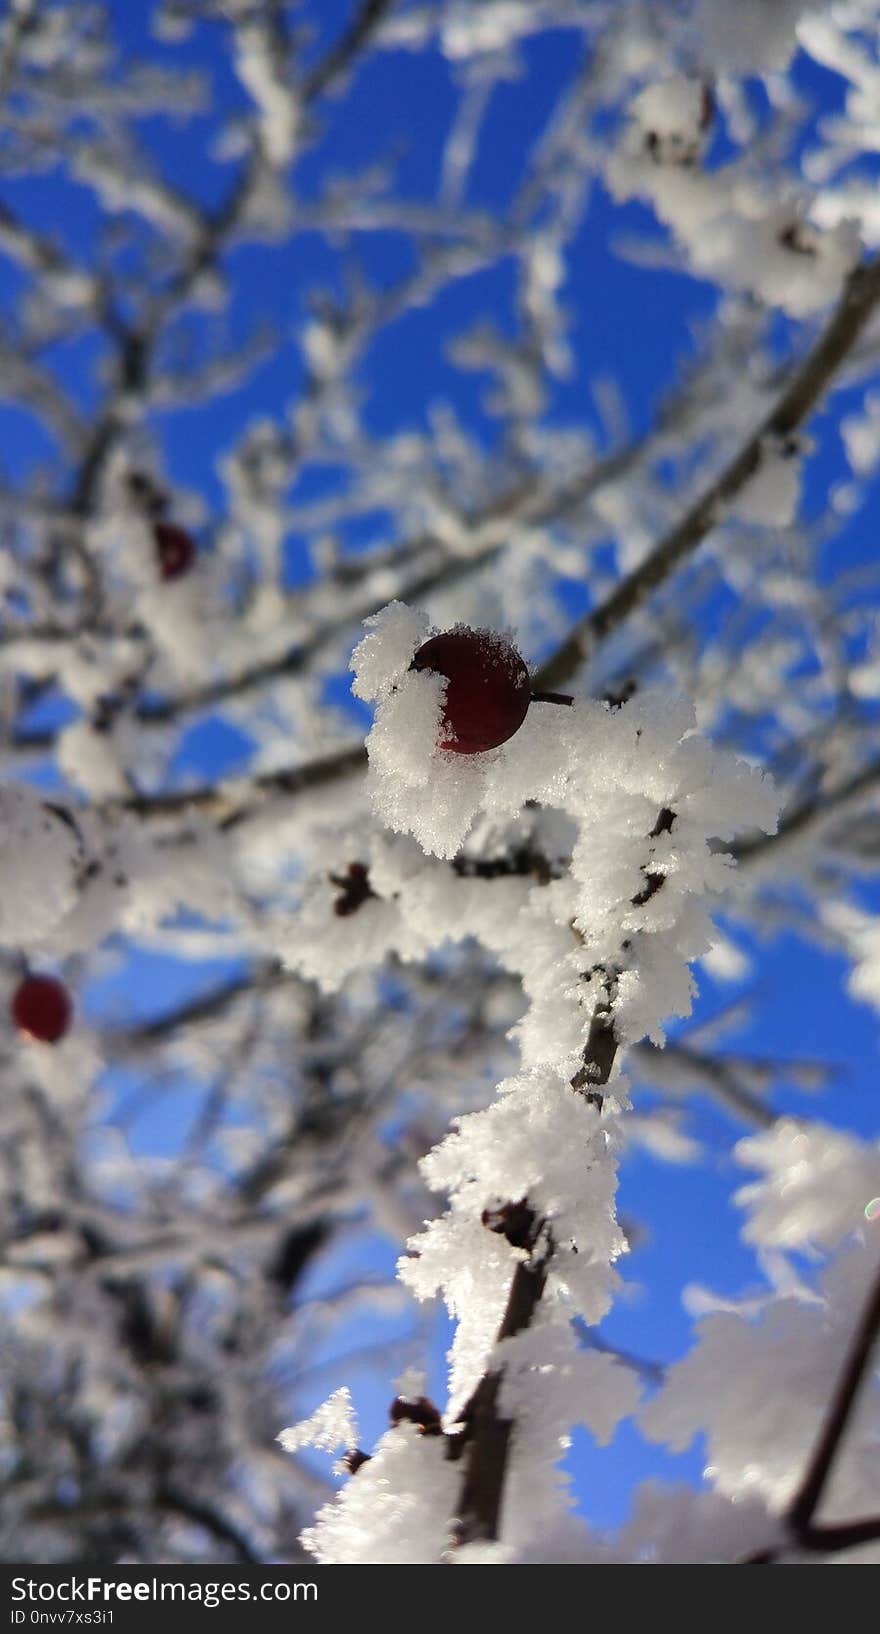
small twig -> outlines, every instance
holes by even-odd
[[[461,878],[479,878],[486,881],[514,877],[533,877],[542,885],[560,877],[560,865],[553,862],[543,853],[533,849],[528,845],[524,845],[503,856],[490,858],[460,857],[454,859],[451,865],[455,873]]]
[[[256,966],[203,994],[198,995],[172,1010],[138,1024],[124,1028],[108,1028],[103,1035],[103,1046],[117,1054],[128,1054],[221,1015],[240,997],[268,990],[279,984],[296,979],[295,974],[273,959]]]
[[[880,759],[874,758],[835,788],[824,791],[792,808],[784,814],[775,833],[741,840],[729,848],[739,864],[749,864],[768,851],[796,837],[817,823],[825,822],[849,803],[874,790],[880,783]]]
[[[814,1517],[827,1487],[880,1333],[880,1274],[879,1270],[853,1338],[823,1426],[805,1475],[784,1516],[784,1525],[790,1536],[792,1547],[814,1552],[837,1552],[880,1538],[880,1516],[823,1526],[814,1523]],[[782,1545],[758,1552],[746,1558],[742,1564],[772,1564],[786,1548]]]
[[[302,96],[306,102],[311,101],[321,94],[352,64],[393,4],[395,0],[364,0],[362,4],[346,31],[309,73],[302,88]]]
[[[166,1484],[157,1493],[157,1503],[159,1507],[174,1513],[199,1526],[231,1549],[235,1558],[242,1563],[260,1563],[261,1559],[241,1530],[226,1517],[207,1502],[185,1493],[174,1485]]]
[[[538,671],[535,685],[549,688],[568,682],[594,646],[613,632],[694,552],[714,526],[724,518],[725,508],[760,467],[766,439],[782,437],[796,429],[806,418],[855,346],[880,298],[880,257],[857,267],[848,278],[831,319],[769,414],[695,503],[604,602],[579,619],[567,638]]]
[[[848,1425],[880,1331],[880,1270],[873,1287],[852,1342],[849,1354],[832,1400],[825,1423],[803,1482],[788,1511],[789,1523],[800,1540],[809,1533],[814,1515],[820,1503]]]
[[[740,1118],[765,1128],[771,1128],[777,1121],[777,1113],[743,1085],[740,1079],[736,1061],[729,1061],[723,1056],[715,1056],[695,1050],[680,1042],[668,1041],[663,1047],[663,1054],[673,1063],[679,1062],[707,1085],[711,1094]],[[646,1051],[640,1046],[640,1053],[647,1055]]]
[[[659,1385],[666,1379],[668,1370],[666,1364],[636,1354],[616,1346],[605,1340],[585,1323],[578,1321],[577,1328],[586,1348],[608,1356],[652,1385]]]

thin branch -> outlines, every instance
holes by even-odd
[[[219,817],[222,828],[232,828],[259,812],[266,796],[277,794],[292,797],[366,769],[367,757],[365,746],[357,744],[310,762],[264,774],[254,780],[248,795],[236,803],[231,791],[219,785],[207,785],[156,795],[133,795],[105,802],[101,809],[107,813],[122,809],[149,818],[169,817],[197,808]],[[872,760],[838,787],[797,806],[783,817],[775,834],[746,837],[725,847],[740,865],[748,865],[768,851],[796,837],[815,823],[824,822],[840,809],[880,786],[880,760]]]
[[[799,1539],[808,1534],[837,1457],[880,1332],[880,1270],[879,1270],[855,1334],[817,1445],[803,1481],[788,1511],[789,1523]]]
[[[775,406],[711,485],[641,563],[602,604],[583,616],[563,643],[536,673],[535,686],[551,690],[567,684],[596,644],[613,632],[693,553],[723,516],[725,508],[761,466],[766,439],[782,437],[795,430],[806,418],[851,353],[880,299],[880,257],[856,268],[848,279],[832,318]]]
[[[261,811],[266,797],[274,795],[295,796],[366,769],[367,756],[364,744],[357,744],[312,761],[264,774],[254,779],[244,800],[233,798],[231,779],[229,785],[205,785],[154,795],[133,795],[105,802],[101,808],[106,815],[123,809],[146,818],[172,817],[197,809],[217,818],[222,829],[229,829]]]
[[[349,27],[307,76],[301,93],[306,102],[313,100],[327,90],[329,86],[347,70],[365,46],[393,5],[395,0],[363,0]]]
[[[873,759],[835,788],[819,794],[794,807],[784,815],[775,834],[751,837],[737,842],[729,848],[738,863],[750,863],[771,849],[802,834],[815,824],[823,822],[850,803],[880,786],[880,759]]]
[[[772,1564],[789,1546],[815,1552],[836,1552],[880,1539],[880,1516],[822,1526],[813,1522],[834,1468],[861,1389],[865,1381],[880,1332],[880,1273],[879,1269],[851,1344],[824,1423],[804,1477],[783,1518],[792,1543],[759,1551],[741,1562],[745,1564]]]
[[[244,1563],[261,1564],[262,1556],[255,1551],[243,1532],[211,1504],[184,1492],[171,1483],[164,1485],[157,1494],[157,1503],[159,1507],[174,1513],[199,1526],[231,1549],[236,1559]]]
[[[108,1029],[103,1035],[103,1045],[117,1056],[137,1051],[174,1033],[217,1018],[227,1010],[238,998],[259,991],[265,991],[284,981],[297,979],[294,972],[287,970],[275,960],[258,965],[176,1008],[132,1027]]]
[[[579,1321],[577,1325],[579,1336],[587,1348],[610,1357],[624,1367],[652,1385],[661,1385],[669,1373],[667,1365],[654,1359],[641,1356],[633,1352],[621,1348],[605,1340],[596,1332],[585,1324]]]
[[[871,1542],[880,1540],[880,1515],[864,1519],[835,1525],[812,1527],[808,1535],[801,1540],[801,1546],[807,1550],[828,1553],[835,1553]]]
[[[649,1060],[655,1056],[664,1057],[674,1066],[680,1065],[709,1087],[710,1093],[740,1118],[766,1128],[772,1127],[777,1121],[777,1114],[742,1084],[736,1061],[728,1061],[724,1057],[701,1052],[681,1042],[667,1041],[660,1052],[648,1044],[637,1046],[635,1053],[640,1059]]]
[[[7,13],[0,39],[0,100],[4,101],[13,78],[20,47],[35,25],[39,8],[39,0],[20,0],[19,4],[12,7]]]

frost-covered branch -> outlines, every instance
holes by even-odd
[[[773,446],[791,435],[804,422],[846,361],[874,313],[880,296],[880,260],[857,267],[849,276],[832,317],[775,405],[726,466],[672,529],[603,603],[583,616],[554,654],[541,665],[535,680],[540,688],[554,688],[567,684],[597,642],[605,639],[672,575],[723,518],[731,502],[755,476]]]

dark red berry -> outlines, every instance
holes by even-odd
[[[14,993],[11,1004],[11,1016],[19,1032],[41,1042],[56,1043],[66,1034],[72,1018],[72,1004],[67,990],[63,984],[54,977],[43,975],[29,975],[22,980]]]
[[[435,672],[448,678],[439,748],[462,754],[473,754],[494,748],[512,737],[523,723],[531,698],[529,675],[524,659],[508,641],[491,631],[461,627],[428,639],[417,651],[411,664],[415,670]]]
[[[192,564],[196,551],[195,542],[187,531],[174,524],[159,521],[154,524],[154,535],[161,577],[165,580],[174,579],[186,573]]]

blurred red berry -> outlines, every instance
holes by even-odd
[[[189,570],[196,553],[196,545],[190,534],[185,530],[174,524],[158,521],[154,526],[154,535],[161,577],[165,580],[171,580],[183,575]]]
[[[19,1032],[41,1042],[56,1044],[68,1031],[72,1017],[72,1003],[66,987],[54,977],[43,975],[29,975],[22,980],[14,993],[11,1004],[11,1016]]]
[[[529,674],[523,658],[507,640],[491,631],[460,628],[429,638],[416,652],[411,668],[437,673],[447,678],[440,748],[462,754],[475,754],[498,746],[514,735],[524,721],[531,698]]]

